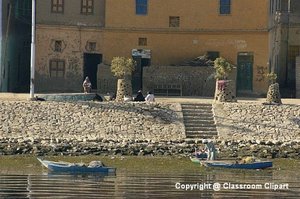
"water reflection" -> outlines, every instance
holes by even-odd
[[[176,172],[168,172],[162,173],[158,171],[149,173],[145,172],[138,172],[122,170],[118,171],[116,175],[102,175],[80,174],[74,175],[50,173],[43,173],[35,175],[0,175],[0,198],[10,199],[25,198],[51,198],[55,199],[64,198],[222,198],[227,197],[232,198],[237,197],[266,198],[279,197],[283,198],[290,197],[298,197],[300,194],[300,178],[298,172],[266,170],[262,171],[224,170],[208,170],[202,173]],[[186,191],[175,187],[176,183],[187,184],[212,184],[217,182],[221,184],[228,182],[234,184],[263,184],[268,182],[277,183],[289,183],[289,190],[276,190],[278,191],[264,189],[256,190],[229,190],[221,189],[219,192],[212,189]]]

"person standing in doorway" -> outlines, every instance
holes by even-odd
[[[87,76],[84,81],[83,83],[84,93],[90,93],[91,91],[92,85],[88,77],[89,76]]]

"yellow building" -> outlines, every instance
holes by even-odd
[[[61,0],[44,3],[38,2],[37,27],[37,76],[38,82],[37,86],[39,91],[80,91],[83,76],[91,74],[96,89],[100,92],[107,92],[110,88],[104,89],[101,84],[112,84],[111,78],[104,78],[108,75],[106,65],[109,65],[113,57],[118,56],[134,57],[138,62],[140,67],[134,77],[137,83],[136,88],[142,87],[143,67],[176,65],[180,65],[186,61],[207,53],[213,57],[224,57],[237,66],[237,87],[238,93],[247,93],[262,94],[266,92],[267,84],[263,74],[268,73],[269,51],[269,0],[190,0],[186,2],[179,0],[106,0]],[[52,12],[46,13],[54,8],[60,10]]]

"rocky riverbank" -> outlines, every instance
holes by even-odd
[[[275,143],[279,142],[286,143],[293,141],[300,142],[300,106],[292,104],[274,105],[264,105],[261,103],[221,103],[217,104],[213,104],[214,113],[220,140],[257,140],[257,142],[270,142]]]
[[[0,101],[0,155],[28,154],[41,156],[46,155],[136,155],[167,156],[171,155],[180,156],[190,156],[199,146],[203,147],[202,140],[186,140],[181,107],[179,103],[119,103],[103,102],[99,103],[89,102],[73,103],[51,102],[5,101]],[[219,136],[215,141],[216,145],[219,150],[219,157],[232,158],[252,155],[262,158],[300,158],[300,132],[299,124],[300,106],[292,105],[271,106],[247,103],[226,103],[213,105]]]
[[[63,155],[70,155],[74,156],[87,155],[113,155],[122,156],[126,155],[149,156],[182,156],[187,157],[191,155],[196,149],[203,148],[202,140],[161,141],[145,140],[125,140],[121,141],[101,139],[92,142],[80,141],[71,141],[56,139],[55,141],[51,140],[43,140],[39,139],[33,140],[24,140],[9,138],[11,139],[2,139],[0,142],[0,155],[28,155],[43,156],[48,155],[52,156]],[[215,144],[219,151],[218,156],[220,158],[238,158],[246,156],[254,156],[260,158],[291,158],[300,159],[300,143],[294,142],[284,143],[278,142],[274,143],[270,142],[240,141],[219,141]]]
[[[4,138],[16,138],[28,140],[59,138],[66,140],[91,141],[98,139],[123,140],[142,140],[149,139],[157,141],[162,140],[179,140],[185,138],[184,127],[180,104],[138,103],[121,103],[105,102],[101,103],[93,102],[68,103],[58,102],[31,102],[21,101],[17,102],[9,101],[0,101],[0,140]]]

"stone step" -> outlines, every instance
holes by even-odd
[[[202,116],[213,117],[213,114],[212,113],[208,113],[196,112],[183,112],[183,115],[186,116]]]
[[[185,127],[186,131],[216,131],[216,127],[199,127],[191,126],[187,126]]]
[[[195,108],[191,108],[187,109],[183,108],[182,110],[186,112],[199,112],[197,111],[204,112],[212,112],[212,110],[210,109],[202,109],[198,108],[200,109]]]
[[[188,111],[193,112],[199,112],[197,111],[204,112],[211,112],[212,111],[211,107],[210,109],[206,109],[200,108],[190,107],[192,108],[182,108],[183,111],[188,112]]]
[[[194,131],[188,130],[190,131],[186,131],[186,136],[191,135],[196,135],[194,134],[201,135],[205,135],[203,134],[211,135],[215,135],[213,136],[218,135],[217,131],[199,131],[201,130]]]
[[[207,119],[194,118],[190,118],[188,119],[184,118],[184,123],[187,124],[191,124],[189,123],[194,124],[192,123],[200,124],[204,124],[208,125],[210,124],[214,125],[215,124],[214,120],[209,119],[205,118]]]
[[[186,138],[197,139],[201,139],[210,138],[214,136],[218,135],[214,119],[214,117],[211,104],[181,104],[184,122],[185,126]]]
[[[186,138],[193,139],[208,139],[213,137],[215,135],[187,135]]]
[[[204,120],[208,121],[206,120],[212,120],[213,122],[214,118],[213,116],[196,116],[190,115],[186,116],[188,115],[183,115],[185,121],[189,120],[193,119],[191,120],[195,120],[202,121],[200,120],[206,121]]]
[[[214,123],[208,124],[210,123],[206,123],[196,122],[198,123],[192,122],[185,122],[185,126],[186,128],[189,127],[214,127],[215,128],[216,127]]]

